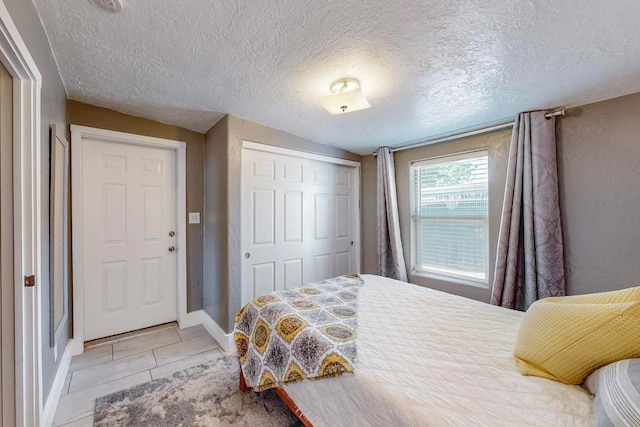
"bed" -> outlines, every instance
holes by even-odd
[[[584,389],[537,377],[523,376],[517,372],[512,353],[522,313],[374,275],[364,275],[358,306],[358,351],[357,372],[334,378],[286,384],[276,391],[306,425],[318,427],[363,426],[488,425],[589,426],[593,424],[591,395]]]

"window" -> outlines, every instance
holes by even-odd
[[[435,158],[416,162],[411,164],[412,186],[412,247],[413,269],[415,273],[487,286],[488,278],[488,158],[486,150]]]

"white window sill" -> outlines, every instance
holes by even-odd
[[[431,279],[459,284],[467,286],[471,286],[477,288],[481,288],[485,289],[489,288],[488,283],[478,282],[457,277],[448,276],[425,271],[421,270],[413,269],[411,273],[414,275],[426,278]]]

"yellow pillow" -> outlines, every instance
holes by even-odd
[[[596,369],[619,360],[640,357],[640,286],[619,291],[564,297],[552,297],[535,302],[528,310],[523,318],[515,345],[514,354],[520,374],[543,377],[569,384],[579,384]]]

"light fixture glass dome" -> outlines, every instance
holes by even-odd
[[[360,83],[357,79],[351,78],[342,78],[332,83],[330,89],[333,95],[319,97],[319,101],[328,112],[333,115],[347,113],[369,108],[370,106],[360,87]]]
[[[357,79],[351,78],[343,78],[332,83],[330,87],[331,92],[335,94],[346,91],[358,89],[360,88],[360,83]]]

